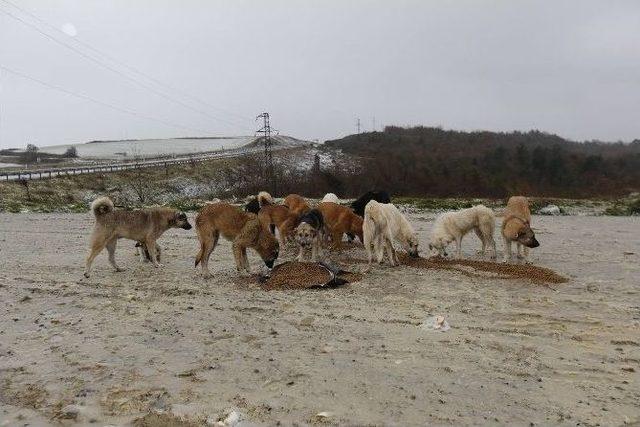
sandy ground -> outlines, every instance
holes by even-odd
[[[184,419],[200,424],[224,418],[230,410],[237,410],[245,425],[300,425],[324,423],[357,425],[492,424],[527,425],[617,425],[640,421],[640,218],[586,217],[535,217],[533,221],[542,245],[532,253],[532,261],[571,277],[569,283],[545,287],[524,281],[479,279],[447,271],[422,271],[408,267],[377,267],[360,282],[337,289],[321,291],[265,291],[237,280],[228,241],[215,251],[211,262],[215,277],[205,282],[192,266],[197,247],[194,231],[172,230],[161,239],[165,266],[157,270],[136,260],[131,242],[121,241],[117,255],[124,272],[111,271],[104,252],[97,260],[92,278],[82,279],[82,264],[93,219],[90,214],[0,214],[0,424],[8,425],[87,424],[127,424],[151,411],[166,414],[147,425]],[[447,333],[424,330],[419,326],[428,315],[444,314],[452,327]],[[425,248],[432,214],[411,214]],[[474,235],[466,239],[465,252],[472,257],[479,246]],[[353,249],[348,256],[364,259],[363,250]],[[261,263],[251,254],[253,269]]]

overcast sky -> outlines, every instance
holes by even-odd
[[[29,142],[40,146],[103,139],[249,134],[256,129],[255,116],[265,110],[271,113],[273,126],[282,133],[305,139],[332,139],[355,132],[358,116],[364,130],[385,125],[433,125],[456,129],[517,130],[540,129],[573,139],[630,140],[640,137],[640,1],[478,1],[433,1],[275,0],[265,1],[163,0],[0,0],[0,67],[0,142],[0,147],[22,147]],[[105,104],[110,107],[64,93],[19,76],[15,72]],[[127,65],[145,73],[136,75]],[[36,28],[61,42],[52,41]]]

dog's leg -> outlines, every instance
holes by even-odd
[[[524,262],[528,264],[529,262],[528,258],[529,254],[529,248],[525,246],[523,248],[523,258]]]
[[[85,268],[84,277],[88,278],[90,277],[91,267],[94,260],[97,255],[104,249],[105,245],[105,241],[100,238],[92,238],[92,243],[90,253],[87,258]]]
[[[208,263],[211,255],[217,244],[219,236],[219,231],[214,231],[211,238],[205,237],[201,237],[201,258],[200,258],[202,273],[204,278],[207,279],[211,276],[210,272],[208,268]]]
[[[475,233],[480,240],[482,244],[481,255],[484,256],[486,251],[486,240],[480,229],[476,227],[474,230]]]
[[[455,237],[456,243],[456,257],[457,259],[461,259],[462,258],[461,245],[462,239],[462,235],[459,235]]]
[[[242,255],[244,268],[247,274],[249,275],[251,274],[250,267],[247,254],[247,249],[248,248],[244,247],[242,249]]]
[[[304,259],[304,249],[302,245],[299,245],[299,252],[297,258],[296,256],[296,260],[299,262],[302,262]],[[314,261],[313,258],[312,256],[312,261]]]
[[[506,237],[503,236],[505,250],[503,262],[507,263],[511,261],[512,255],[511,241]]]
[[[336,250],[340,250],[342,246],[342,237],[344,233],[340,230],[333,230],[335,231],[331,233],[333,249]]]
[[[320,243],[318,237],[316,236],[312,242],[311,257],[311,261],[313,262],[317,262],[318,256],[318,247]]]
[[[153,264],[155,268],[157,268],[161,267],[161,265],[158,261],[157,254],[157,249],[156,251],[157,246],[156,241],[152,238],[147,238],[146,243],[147,249],[149,252],[150,260]]]
[[[391,240],[387,239],[385,239],[385,244],[391,266],[395,266],[399,265],[397,258],[397,256]]]
[[[117,242],[117,238],[113,238],[107,242],[106,247],[106,248],[108,252],[108,258],[110,263],[114,269],[118,272],[123,271],[117,264],[115,260],[115,253]]]
[[[236,264],[237,272],[242,275],[245,275],[245,268],[244,261],[243,248],[241,244],[238,240],[234,240],[232,247],[233,252]]]

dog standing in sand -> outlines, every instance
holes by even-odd
[[[393,244],[398,241],[410,256],[414,257],[418,257],[418,241],[417,236],[413,228],[405,217],[397,208],[396,206],[390,203],[385,204],[372,200],[365,206],[363,228],[364,245],[368,258],[368,269],[371,265],[374,251],[379,264],[383,262],[385,250],[386,250],[391,265],[396,266],[400,264]]]
[[[96,219],[96,223],[91,238],[91,249],[86,261],[84,276],[89,278],[93,260],[106,246],[109,256],[109,261],[116,271],[121,271],[115,261],[115,253],[118,238],[127,238],[144,244],[149,254],[150,260],[155,267],[159,267],[156,248],[156,242],[161,235],[170,228],[181,228],[187,230],[192,228],[185,213],[174,209],[161,207],[131,211],[121,210],[115,210],[113,203],[108,197],[102,197],[93,201],[91,209]]]
[[[491,249],[491,258],[496,259],[496,244],[493,236],[495,227],[495,216],[492,210],[482,205],[477,205],[469,208],[454,212],[449,212],[442,214],[437,218],[432,231],[431,242],[429,246],[432,255],[437,255],[446,256],[446,248],[449,243],[456,240],[456,257],[461,259],[461,242],[463,237],[473,229],[482,243],[482,254],[485,255],[487,244]]]
[[[211,254],[215,248],[221,235],[232,243],[233,252],[238,272],[250,274],[250,270],[246,250],[251,247],[258,253],[268,268],[272,268],[278,256],[279,248],[278,242],[268,228],[262,225],[255,214],[244,212],[238,207],[225,203],[207,204],[199,213],[196,218],[196,229],[200,245],[200,250],[196,257],[195,266],[201,263],[204,278],[211,277],[208,268],[208,262]]]
[[[362,229],[363,219],[347,207],[331,202],[324,202],[319,204],[317,208],[322,214],[326,228],[331,238],[334,249],[340,249],[342,244],[342,236],[346,233],[350,233],[358,237],[363,243],[363,231]]]
[[[512,253],[511,246],[512,242],[516,242],[517,246],[517,257],[527,262],[529,248],[534,248],[540,246],[530,226],[531,216],[527,197],[519,196],[514,196],[509,198],[504,214],[504,218],[502,226],[502,233],[505,247],[504,262],[509,262],[512,258]]]
[[[296,227],[294,239],[299,247],[299,253],[296,261],[302,262],[304,258],[304,254],[307,249],[311,249],[311,261],[316,262],[319,254],[321,253],[325,232],[324,227],[324,220],[321,212],[317,209],[312,209],[301,217],[299,225]]]

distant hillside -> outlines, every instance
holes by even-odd
[[[384,188],[398,195],[433,196],[470,196],[503,197],[514,194],[567,197],[616,196],[640,190],[640,140],[631,143],[573,142],[541,131],[500,133],[484,131],[478,132],[465,132],[426,127],[403,128],[391,126],[380,132],[353,135],[324,143],[328,150],[339,150],[362,163],[363,168],[359,174],[350,178],[349,186],[356,192],[373,187]]]

